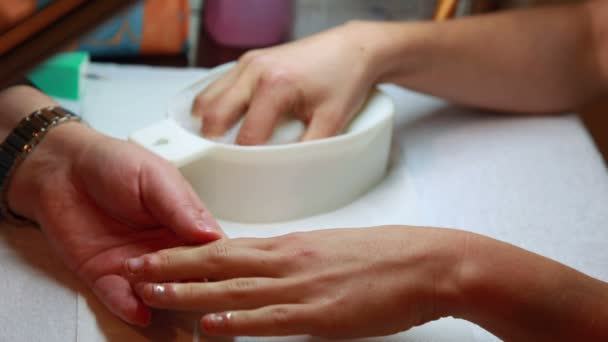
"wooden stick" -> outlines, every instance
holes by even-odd
[[[443,21],[448,20],[454,17],[458,4],[459,0],[438,0],[437,7],[433,19],[436,21]]]
[[[84,0],[64,0],[51,3],[47,8],[25,19],[15,27],[10,29],[1,35],[0,44],[0,55],[1,55],[18,45],[36,33],[42,31],[45,27],[49,26],[60,18],[76,8],[84,2]]]
[[[78,1],[80,5],[37,33],[0,55],[0,90],[4,85],[11,84],[18,80],[33,67],[58,51],[68,43],[78,38],[120,11],[132,4],[135,0],[114,0],[94,1],[70,0],[70,4]],[[4,43],[3,36],[0,34],[0,43]],[[66,1],[57,1],[57,3],[69,3]]]

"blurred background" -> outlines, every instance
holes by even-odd
[[[247,50],[274,45],[307,36],[354,19],[379,20],[423,20],[432,18],[440,0],[237,0],[141,0],[127,12],[115,17],[89,35],[65,49],[87,51],[95,61],[160,65],[212,67],[237,58]],[[455,16],[473,15],[507,8],[542,5],[548,3],[564,2],[568,0],[447,0],[457,3]],[[9,28],[15,23],[52,4],[54,0],[1,0],[0,5],[0,32]]]
[[[431,20],[440,1],[434,0],[242,0],[238,1],[224,0],[185,0],[190,9],[187,61],[180,61],[193,66],[212,67],[235,59],[249,49],[270,46],[311,35],[354,19],[386,21],[411,20]],[[462,16],[503,9],[572,1],[577,0],[459,0],[457,5],[456,16]],[[148,2],[163,1],[168,0],[148,0]],[[163,64],[161,60],[154,61]]]
[[[271,46],[307,36],[354,19],[375,20],[432,20],[436,14],[439,5],[455,3],[455,10],[449,15],[460,16],[476,15],[507,9],[579,1],[584,0],[140,0],[128,11],[114,17],[93,32],[64,48],[63,51],[82,51],[70,56],[44,64],[29,77],[35,84],[56,97],[74,99],[80,96],[80,80],[81,68],[90,57],[93,61],[185,67],[212,67],[236,59],[248,50]],[[42,9],[56,5],[61,0],[0,0],[0,34]],[[600,100],[581,109],[580,115],[608,160],[608,135],[605,130],[607,123],[608,102]],[[65,94],[56,90],[56,71],[66,75],[66,65],[70,66],[75,91]],[[62,0],[74,3],[81,0]]]

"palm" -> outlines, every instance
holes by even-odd
[[[72,194],[72,198],[61,198],[67,203],[71,202],[75,205],[70,209],[70,213],[59,217],[51,223],[43,225],[53,244],[60,253],[68,266],[78,274],[111,311],[120,317],[132,323],[144,323],[148,321],[148,313],[133,294],[129,282],[120,275],[125,259],[167,247],[179,245],[181,241],[167,228],[143,229],[125,224],[106,214],[94,203],[80,194]]]
[[[174,197],[181,198],[184,206],[194,207],[201,206],[197,211],[206,212],[178,172],[163,161],[127,143],[113,140],[109,143],[91,147],[74,163],[57,167],[50,175],[46,187],[41,192],[44,205],[40,211],[38,220],[54,246],[69,267],[79,275],[112,312],[129,322],[145,326],[149,320],[149,310],[135,295],[129,282],[121,275],[125,259],[161,249],[185,244],[186,240],[178,238],[169,225],[179,217],[179,206],[169,210],[167,206],[175,205]],[[189,240],[208,241],[215,238],[209,235],[188,236]]]

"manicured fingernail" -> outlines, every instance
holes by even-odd
[[[202,231],[207,232],[213,233],[217,233],[217,231],[214,227],[210,225],[206,222],[203,220],[201,220],[197,222],[197,228]]]
[[[166,290],[165,286],[161,284],[153,284],[152,286],[152,290],[154,294],[155,295],[159,296],[164,294]]]
[[[136,274],[142,270],[144,265],[144,261],[142,257],[128,259],[127,264],[128,271],[132,274]]]
[[[206,328],[216,328],[224,326],[225,323],[231,319],[232,315],[230,312],[226,312],[222,313],[218,313],[210,314],[205,316],[203,322]]]

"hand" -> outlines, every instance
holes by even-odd
[[[187,243],[203,243],[218,239],[222,233],[217,223],[176,169],[165,161],[134,145],[106,137],[78,123],[67,123],[53,129],[17,170],[9,188],[9,204],[14,212],[38,222],[52,244],[70,269],[76,272],[111,311],[127,322],[139,325],[147,325],[150,319],[150,310],[136,296],[127,280],[121,276],[122,265],[127,258]]]
[[[327,230],[294,234],[268,239],[243,239],[221,240],[205,246],[193,248],[184,247],[162,251],[129,261],[125,266],[126,273],[134,281],[140,281],[136,289],[146,304],[159,309],[198,310],[209,313],[203,317],[201,324],[206,333],[216,335],[270,336],[308,334],[334,338],[347,338],[384,335],[402,331],[448,314],[447,304],[452,300],[465,233],[440,229],[400,227],[378,227],[380,228]],[[209,279],[214,281],[191,282],[193,279]]]
[[[202,131],[206,137],[217,137],[223,135],[246,112],[245,120],[237,138],[237,144],[254,145],[265,143],[271,136],[274,128],[282,115],[290,112],[309,126],[301,139],[305,141],[333,136],[339,133],[362,106],[378,77],[372,69],[372,57],[358,24],[349,24],[302,40],[277,47],[251,51],[242,57],[236,67],[197,96],[193,104],[193,114],[202,117]]]

